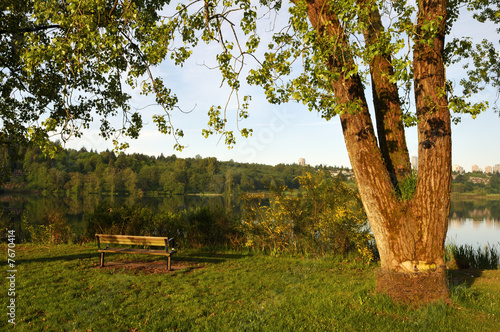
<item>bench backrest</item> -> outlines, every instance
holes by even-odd
[[[120,244],[135,245],[140,245],[163,246],[168,246],[169,242],[169,238],[165,237],[156,237],[142,236],[120,235],[116,235],[96,234],[100,243]]]

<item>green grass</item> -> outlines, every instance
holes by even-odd
[[[16,250],[17,273],[16,278],[16,330],[23,331],[363,331],[498,331],[500,326],[500,271],[465,270],[451,273],[453,305],[435,304],[418,309],[392,303],[387,297],[374,293],[377,266],[339,260],[334,258],[275,257],[237,252],[214,254],[200,252],[180,253],[174,257],[174,266],[182,264],[183,268],[169,273],[149,273],[145,270],[118,268],[99,268],[96,247],[91,245],[17,245]],[[130,261],[154,261],[162,258],[152,256],[108,255],[107,262]],[[0,323],[0,330],[13,329],[7,322],[5,304]],[[1,277],[2,297],[6,303],[6,279]],[[7,255],[6,245],[0,245],[1,250]]]

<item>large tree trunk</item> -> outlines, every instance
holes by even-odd
[[[373,59],[371,67],[378,125],[379,140],[378,144],[365,97],[363,85],[358,75],[346,75],[355,65],[350,51],[349,42],[330,2],[324,0],[308,1],[308,16],[321,38],[325,38],[336,47],[330,50],[327,64],[330,70],[338,75],[338,79],[332,81],[332,90],[340,105],[346,105],[346,110],[340,116],[346,144],[360,194],[380,253],[381,267],[377,288],[397,300],[415,303],[448,299],[448,289],[443,258],[449,211],[451,182],[451,143],[450,116],[444,91],[445,79],[442,57],[446,4],[445,0],[420,2],[414,53],[415,96],[417,103],[419,141],[419,162],[417,188],[412,199],[402,201],[397,189],[409,169],[409,160],[404,135],[400,107],[393,104],[398,91],[388,83],[387,78],[392,68],[389,57],[385,55]],[[419,31],[423,21],[436,21],[438,32],[429,37]],[[365,31],[365,42],[370,43],[380,21],[379,16],[376,12],[370,19],[375,21],[372,31]],[[419,43],[424,38],[431,43]]]

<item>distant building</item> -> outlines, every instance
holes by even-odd
[[[500,173],[500,164],[495,164],[497,165],[493,166],[493,173]]]
[[[472,166],[472,172],[482,172],[482,171],[479,167],[479,166],[475,164],[475,165]]]
[[[300,166],[306,166],[305,159],[303,158],[299,158],[298,163]]]
[[[340,173],[341,174],[348,180],[354,178],[354,173],[351,171],[353,170],[345,169],[340,170],[336,169],[338,170],[331,170],[329,171],[331,176],[333,177],[337,177]]]
[[[461,173],[460,174],[464,173],[464,171],[463,167],[458,165],[459,164],[455,164],[453,167],[453,171],[457,173]]]
[[[416,156],[412,156],[411,159],[411,166],[414,170],[418,170],[418,157]]]
[[[491,174],[492,172],[492,167],[490,166],[486,166],[485,169],[485,173],[487,173]]]

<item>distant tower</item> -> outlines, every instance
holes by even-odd
[[[411,165],[414,170],[418,170],[418,157],[416,156],[412,156],[411,159]]]
[[[453,167],[453,171],[458,173],[460,174],[464,173],[463,167],[458,165],[459,164],[455,164]]]
[[[481,172],[481,170],[478,165],[474,164],[472,167],[472,172]]]
[[[299,158],[298,163],[300,166],[306,166],[305,159],[303,158]]]
[[[495,164],[497,165],[493,166],[493,173],[500,173],[500,164]]]
[[[493,169],[492,168],[491,166],[486,166],[485,169],[485,173],[487,173],[491,174]]]

